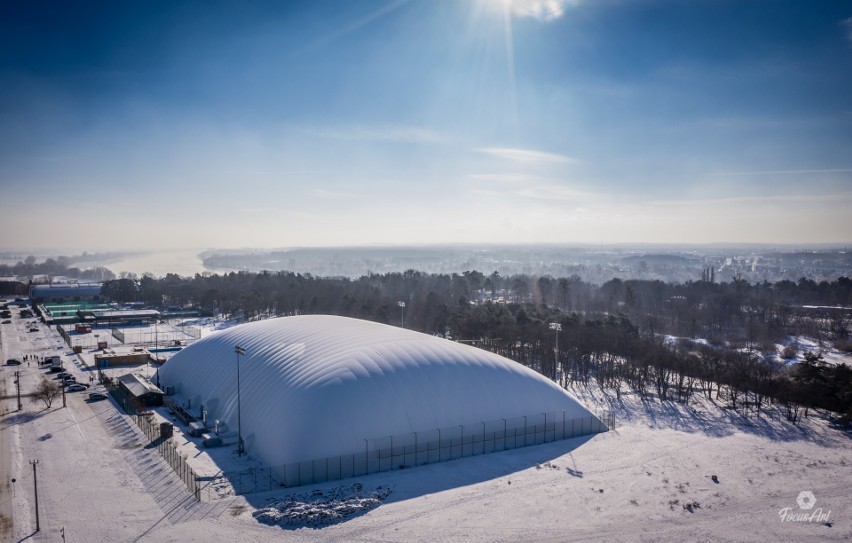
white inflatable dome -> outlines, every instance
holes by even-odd
[[[241,427],[247,450],[272,468],[290,463],[364,452],[375,439],[451,427],[474,431],[496,421],[505,428],[520,425],[521,417],[546,415],[564,420],[587,418],[601,424],[568,393],[541,375],[511,360],[473,347],[397,327],[344,317],[316,315],[278,318],[237,326],[201,339],[174,356],[158,371],[161,386],[173,385],[178,398],[190,404],[195,415],[203,404],[209,426],[216,418],[226,423],[229,433],[237,430],[237,373],[235,345],[246,349],[240,361]],[[553,438],[559,439],[554,425]]]

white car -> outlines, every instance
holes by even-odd
[[[86,390],[89,386],[81,383],[75,383],[70,385],[69,385],[66,390],[68,392],[73,392]]]

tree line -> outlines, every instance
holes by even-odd
[[[141,302],[157,307],[194,308],[203,312],[247,320],[297,314],[335,314],[397,325],[466,342],[516,360],[565,385],[572,381],[592,382],[620,394],[624,387],[642,394],[654,393],[661,399],[688,402],[698,393],[723,400],[733,408],[759,415],[766,402],[781,402],[791,420],[816,407],[852,416],[852,372],[846,365],[827,365],[818,352],[807,353],[794,363],[795,351],[785,360],[776,352],[775,343],[791,335],[805,335],[848,350],[848,307],[852,306],[852,281],[844,277],[832,282],[790,281],[754,284],[735,278],[729,282],[715,282],[709,273],[699,281],[676,284],[653,281],[610,281],[598,286],[575,277],[559,278],[518,275],[507,277],[473,271],[460,274],[426,274],[411,269],[401,273],[371,274],[356,279],[313,276],[288,272],[202,274],[188,279],[171,274],[159,279],[144,274],[139,280],[128,277],[104,282],[103,295],[120,302]],[[557,346],[555,323],[561,326]]]
[[[14,264],[0,264],[0,277],[34,277],[45,276],[49,279],[53,277],[60,276],[77,279],[98,281],[115,279],[116,275],[110,270],[101,266],[83,269],[72,264],[76,262],[83,262],[89,258],[93,258],[97,255],[90,255],[84,254],[76,257],[60,256],[53,258],[48,258],[40,262],[32,255]]]

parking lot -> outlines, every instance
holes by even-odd
[[[31,431],[20,424],[46,415],[45,404],[32,394],[44,378],[65,392],[58,393],[51,404],[55,408],[66,404],[62,419],[83,420],[91,418],[89,393],[104,393],[103,389],[93,380],[94,374],[67,346],[56,332],[28,315],[25,306],[10,304],[7,309],[10,317],[0,320],[0,351],[3,355],[0,370],[0,413],[3,417],[3,425],[0,434],[0,477],[4,484],[0,485],[0,541],[17,541],[23,532],[13,524],[23,519],[31,520],[29,503],[16,500],[22,489],[20,483],[28,480],[32,488],[32,472],[28,460],[13,452],[21,446],[22,432]],[[36,436],[35,441],[43,447],[54,436],[51,432]],[[25,456],[36,456],[45,467],[50,463],[49,455],[31,453]],[[58,362],[64,369],[51,372],[50,366]],[[42,489],[44,501],[48,500],[49,492]],[[82,438],[86,431],[77,428]],[[45,477],[42,484],[48,484],[50,479]],[[53,362],[39,363],[44,360],[52,360]],[[20,385],[20,400],[18,395]]]

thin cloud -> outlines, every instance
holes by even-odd
[[[764,195],[709,199],[665,200],[648,201],[646,205],[665,206],[721,205],[752,203],[781,202],[835,202],[848,200],[852,200],[852,192],[843,192],[845,193],[823,194],[774,195]]]
[[[546,185],[548,186],[529,187],[512,192],[516,197],[554,202],[571,202],[588,201],[596,199],[596,195],[568,187],[556,185]]]
[[[316,40],[302,51],[307,51],[327,45],[361,28],[404,5],[409,0],[394,0],[361,18],[356,20],[339,30]]]
[[[312,132],[322,137],[333,139],[355,141],[368,141],[410,143],[439,143],[445,140],[438,132],[422,128],[400,125],[379,125],[375,126],[354,126],[314,130]]]
[[[324,199],[336,200],[351,199],[355,197],[355,194],[327,190],[321,189],[314,189],[312,192],[318,197]]]
[[[564,155],[552,153],[531,150],[514,148],[479,148],[478,151],[500,159],[523,163],[558,163],[575,164],[580,162],[576,159]]]
[[[485,173],[483,174],[469,174],[468,178],[478,181],[493,183],[500,183],[515,184],[529,181],[530,177],[523,174],[511,173]]]
[[[765,170],[749,171],[727,172],[715,172],[703,174],[707,176],[738,176],[771,175],[784,175],[807,174],[852,173],[852,168],[836,168],[834,169],[813,169],[791,170]]]
[[[563,16],[568,6],[575,6],[579,4],[581,0],[514,0],[511,4],[511,11],[514,16],[519,17],[528,17],[547,22],[557,19]]]
[[[845,30],[846,38],[852,44],[852,17],[848,17],[850,18],[845,19],[840,22],[841,27]]]

